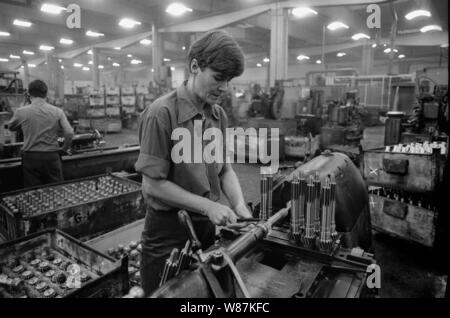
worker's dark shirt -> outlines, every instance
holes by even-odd
[[[144,110],[140,117],[139,131],[140,154],[135,165],[136,171],[153,179],[166,179],[178,185],[191,193],[208,198],[214,201],[218,201],[220,197],[220,175],[224,167],[224,163],[175,163],[171,157],[172,147],[180,141],[171,139],[172,133],[176,128],[186,128],[194,137],[194,120],[203,120],[203,132],[208,128],[216,128],[221,130],[224,137],[226,136],[227,118],[225,112],[220,106],[205,104],[202,115],[201,107],[188,97],[185,82],[180,88],[158,99]],[[146,203],[156,210],[171,210],[174,208],[144,192]],[[194,154],[194,145],[191,141],[192,158]],[[225,154],[226,141],[223,141],[223,153]],[[203,147],[210,142],[210,141],[203,141]]]
[[[57,140],[59,136],[68,135],[73,135],[73,130],[68,121],[62,109],[49,104],[44,99],[38,98],[34,98],[32,104],[21,107],[16,110],[12,119],[8,123],[9,129],[14,131],[21,128],[24,135],[24,144],[22,150],[25,152],[29,151],[38,152],[57,152],[60,148]]]

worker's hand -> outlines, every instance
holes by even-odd
[[[219,203],[215,202],[211,202],[207,209],[206,210],[206,214],[211,221],[213,223],[217,225],[221,225],[223,226],[231,223],[235,223],[237,219],[237,217],[235,214],[229,207]]]

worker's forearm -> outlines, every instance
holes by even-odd
[[[181,209],[186,209],[186,210],[204,215],[207,215],[211,201],[209,199],[199,196],[187,191],[181,187],[170,181],[166,180],[156,180],[143,176],[142,188],[145,193],[162,201],[171,206]]]
[[[245,205],[245,202],[240,184],[236,174],[233,169],[227,169],[224,173],[221,178],[221,182],[222,190],[226,196],[231,206],[235,208],[240,205]]]
[[[64,137],[64,142],[62,146],[62,149],[65,151],[67,151],[70,147],[72,143],[73,135],[69,134]]]

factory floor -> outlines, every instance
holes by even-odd
[[[422,246],[417,245],[379,233],[374,232],[374,249],[375,257],[381,269],[381,291],[379,296],[383,298],[416,298],[443,297],[444,295],[447,278],[446,268],[436,255],[436,252]],[[247,202],[259,202],[259,189],[255,186],[259,179],[259,167],[254,164],[235,164],[234,168],[238,176]],[[362,142],[363,150],[383,146],[384,134],[384,126],[366,127]],[[122,130],[122,132],[105,136],[105,141],[110,145],[138,144],[137,132],[132,130]],[[291,162],[295,162],[295,158],[287,158]]]

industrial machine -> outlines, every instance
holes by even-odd
[[[251,99],[250,106],[248,112],[248,117],[261,117],[269,119],[280,119],[281,115],[281,110],[284,93],[281,81],[276,81],[275,86],[270,89],[270,93],[268,94],[262,91],[262,89],[260,85],[256,83],[251,84],[250,88],[251,94]]]
[[[325,153],[301,166],[288,176],[279,179],[270,171],[261,171],[261,202],[255,207],[252,219],[243,219],[239,222],[248,222],[248,226],[240,230],[223,228],[215,245],[203,252],[188,213],[184,211],[179,212],[180,222],[185,226],[189,239],[183,248],[173,250],[166,263],[162,276],[160,286],[150,297],[214,297],[218,298],[251,297],[311,298],[346,297],[370,297],[376,295],[378,290],[369,288],[366,284],[369,268],[376,266],[374,256],[371,252],[371,237],[367,189],[358,170],[345,155],[337,153]],[[135,289],[126,297],[141,297],[142,293]]]

